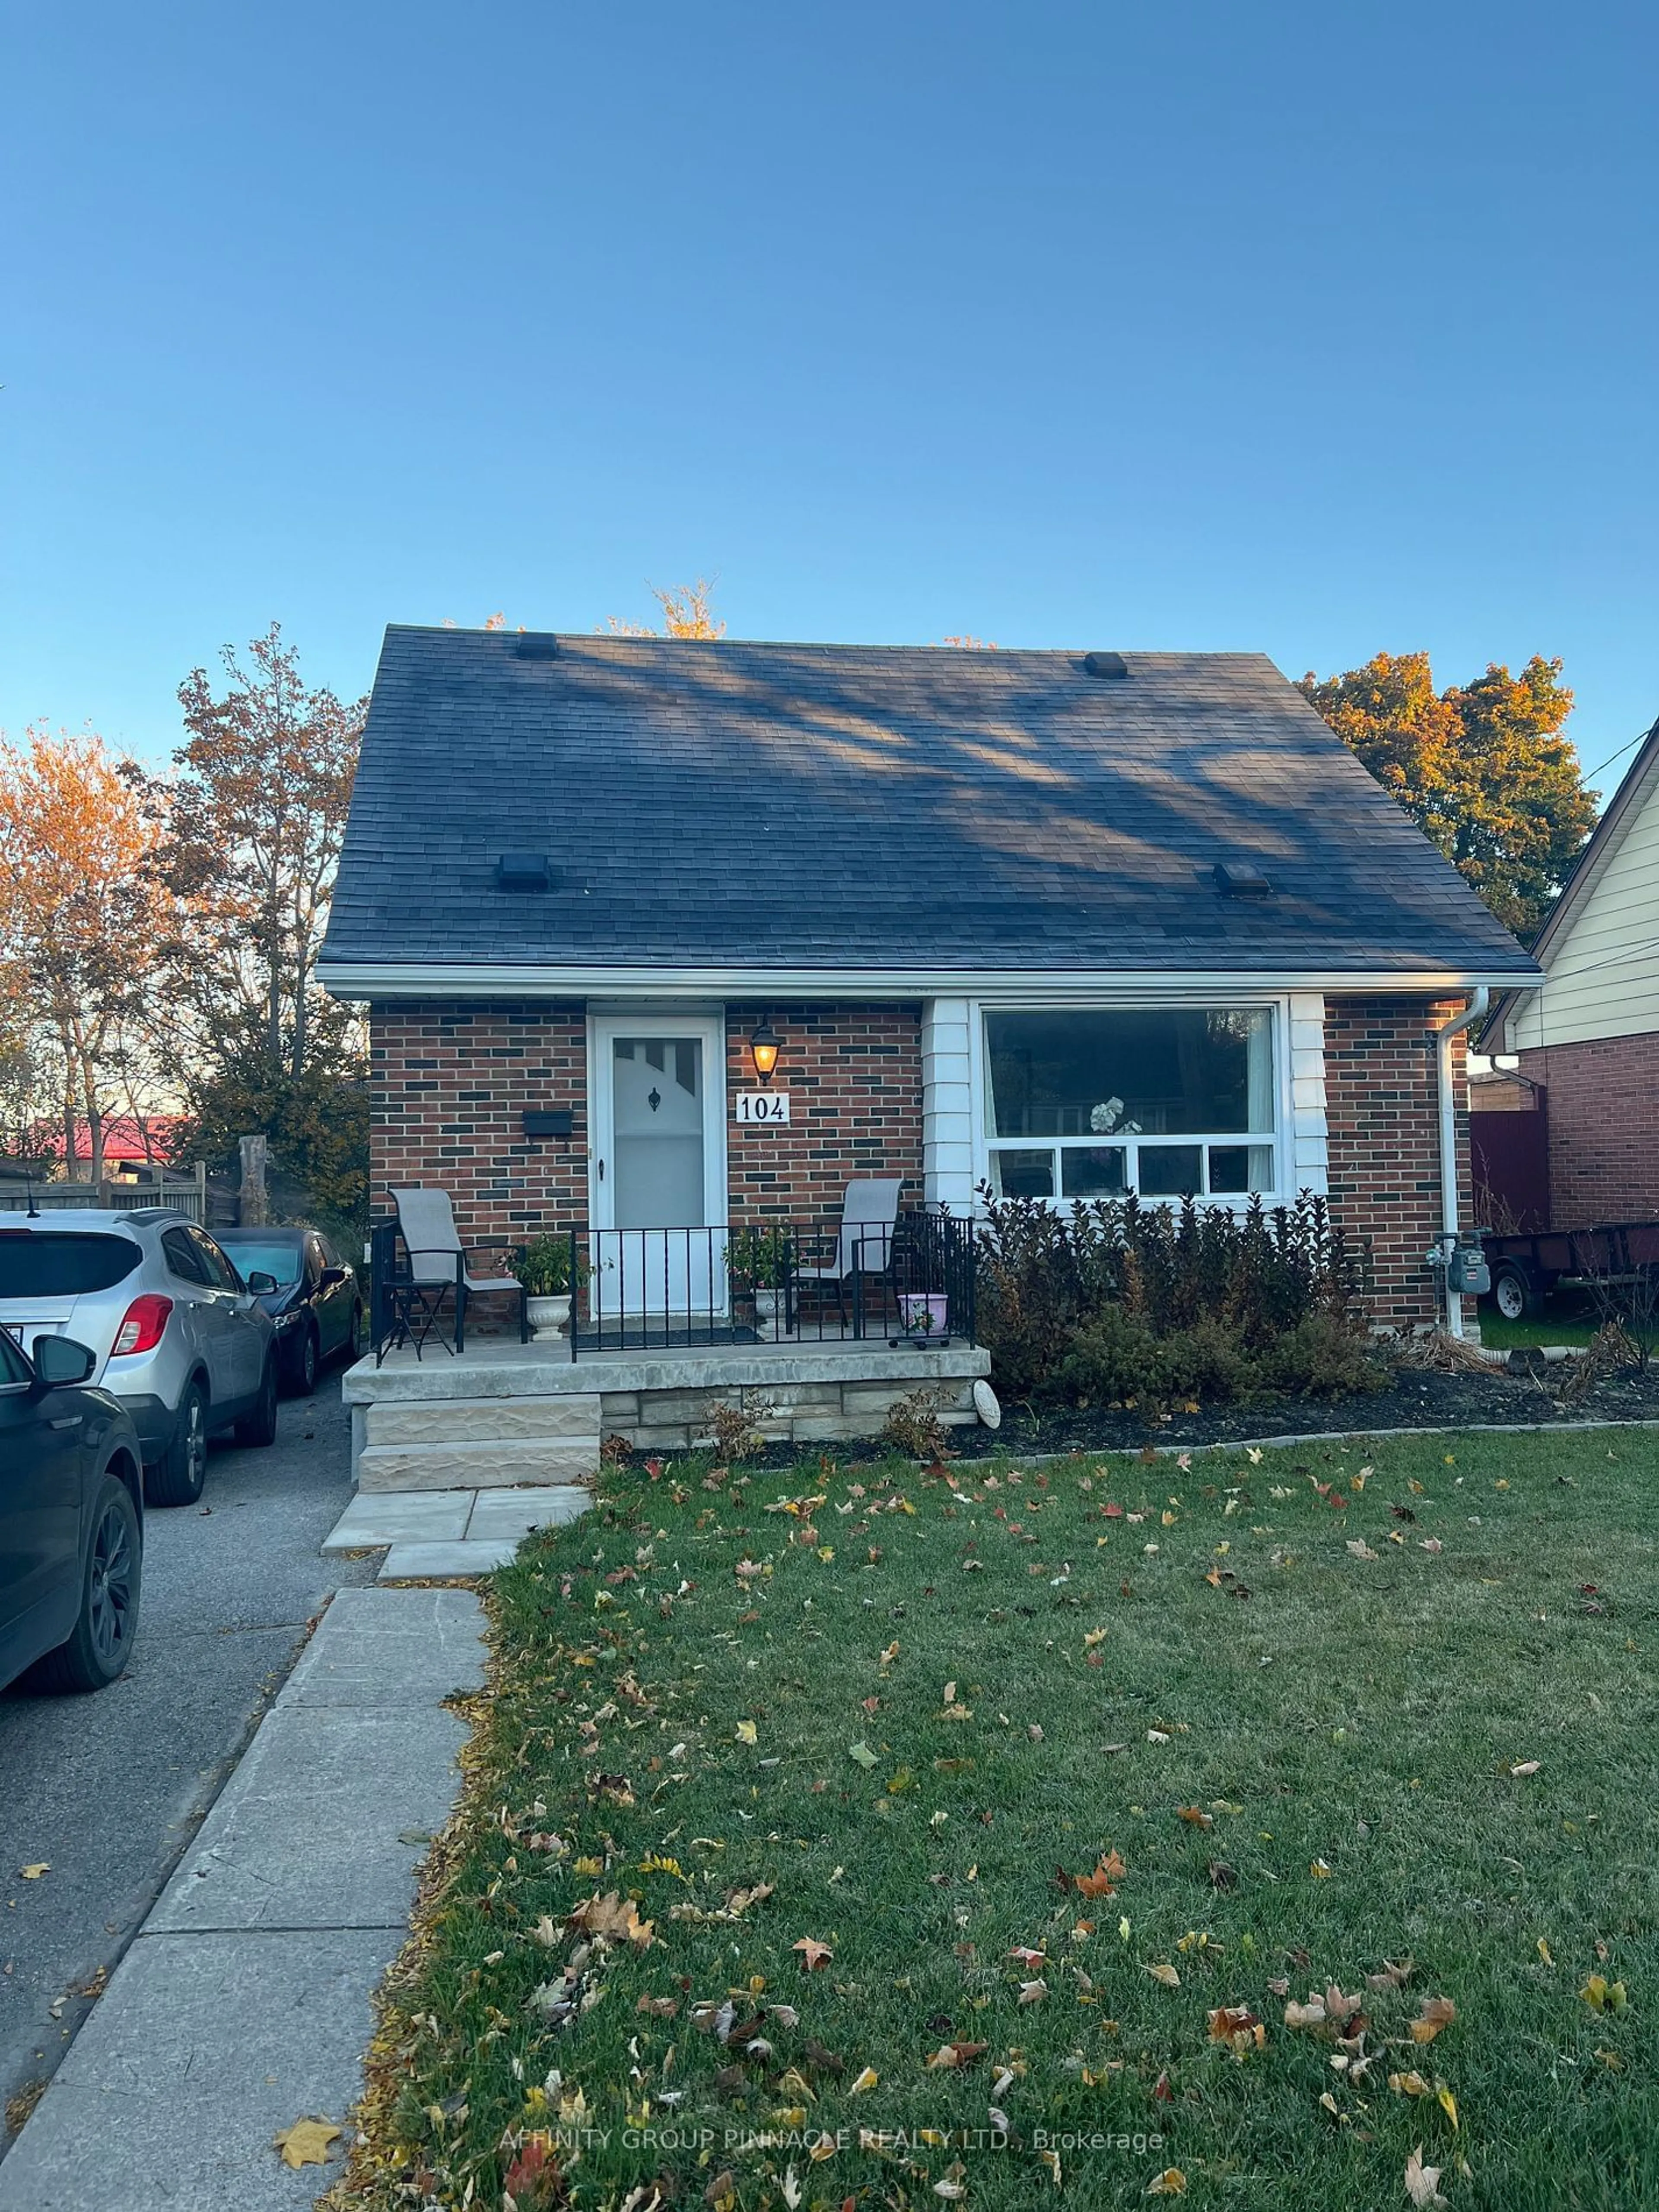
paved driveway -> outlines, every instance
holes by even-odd
[[[132,1662],[121,1681],[96,1697],[33,1698],[16,1688],[0,1695],[0,2104],[52,2073],[89,2003],[73,1993],[118,1959],[241,1749],[254,1720],[286,1675],[324,1599],[340,1584],[371,1581],[374,1561],[319,1556],[319,1547],[350,1497],[348,1419],[331,1375],[312,1400],[283,1403],[276,1445],[263,1450],[215,1447],[201,1506],[148,1512],[143,1613]],[[20,1869],[44,1859],[52,1870],[35,1882],[21,1880]],[[0,2156],[12,2136],[0,2126]]]

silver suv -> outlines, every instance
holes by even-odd
[[[211,1236],[173,1209],[66,1211],[31,1217],[0,1213],[0,1319],[33,1356],[42,1336],[70,1335],[96,1355],[91,1380],[116,1395],[132,1419],[143,1455],[145,1497],[161,1506],[192,1503],[204,1486],[207,1437],[234,1423],[240,1443],[268,1446],[276,1436],[277,1376],[273,1328],[256,1294],[275,1287],[270,1277],[256,1273],[246,1282]]]

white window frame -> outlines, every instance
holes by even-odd
[[[1172,991],[1166,995],[1065,997],[1040,992],[969,1001],[970,1074],[975,1185],[990,1184],[992,1152],[1000,1150],[1050,1151],[1154,1144],[1271,1147],[1273,1166],[1273,1188],[1243,1193],[1196,1194],[1199,1205],[1243,1212],[1254,1196],[1267,1207],[1289,1203],[1293,1189],[1294,1116],[1289,995],[1254,992],[1229,995]],[[1103,1133],[1047,1139],[994,1139],[988,1128],[989,1101],[988,1013],[1089,1013],[1121,1011],[1268,1012],[1273,1067],[1274,1127],[1271,1133],[1183,1133],[1139,1139]],[[1078,1202],[1057,1188],[1042,1202],[1063,1210]],[[1154,1194],[1140,1199],[1147,1206],[1179,1204],[1179,1199]],[[1124,1193],[1108,1194],[1120,1199],[1137,1189],[1132,1182]]]

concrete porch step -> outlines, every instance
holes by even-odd
[[[358,1461],[358,1485],[362,1492],[475,1490],[530,1484],[567,1484],[591,1480],[597,1468],[599,1437],[592,1433],[584,1441],[541,1437],[366,1444]]]

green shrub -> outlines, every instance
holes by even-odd
[[[1145,1323],[1120,1304],[1110,1304],[1075,1331],[1058,1365],[1054,1378],[1066,1395],[1080,1403],[1097,1404],[1161,1397],[1168,1379],[1164,1350]]]
[[[1055,1208],[1039,1200],[998,1198],[982,1187],[986,1215],[978,1245],[977,1334],[992,1355],[996,1387],[1006,1397],[1029,1398],[1080,1387],[1060,1373],[1084,1334],[1107,1313],[1126,1315],[1141,1322],[1163,1351],[1170,1340],[1205,1331],[1183,1355],[1188,1367],[1209,1376],[1208,1389],[1218,1395],[1253,1386],[1251,1364],[1266,1348],[1314,1314],[1329,1315],[1351,1329],[1358,1324],[1369,1279],[1369,1252],[1347,1242],[1320,1195],[1304,1192],[1294,1205],[1267,1211],[1254,1198],[1243,1212],[1195,1202],[1143,1207],[1135,1197]],[[1105,1337],[1073,1374],[1107,1372],[1127,1350],[1121,1334]],[[1171,1388],[1166,1361],[1158,1389]]]
[[[1271,1388],[1299,1395],[1334,1397],[1355,1392],[1375,1390],[1386,1385],[1389,1372],[1378,1356],[1375,1344],[1350,1317],[1323,1311],[1306,1316],[1264,1349],[1261,1363],[1263,1381]]]
[[[1210,1316],[1197,1320],[1190,1327],[1163,1340],[1161,1346],[1168,1394],[1173,1397],[1222,1402],[1249,1398],[1261,1389],[1262,1379],[1260,1358],[1246,1351],[1237,1331],[1219,1317]]]

